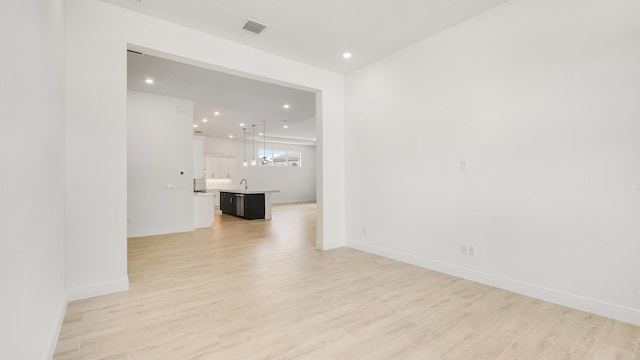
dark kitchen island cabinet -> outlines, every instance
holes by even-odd
[[[220,209],[222,213],[236,216],[236,198],[235,194],[224,192],[220,192]]]
[[[220,209],[222,213],[244,218],[248,220],[261,219],[265,219],[265,193],[228,192],[220,191]]]

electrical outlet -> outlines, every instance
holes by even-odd
[[[462,254],[467,255],[468,253],[468,245],[464,244],[462,244],[461,247],[461,252]]]
[[[475,256],[475,247],[472,245],[468,245],[468,254],[472,256]]]

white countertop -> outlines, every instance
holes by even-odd
[[[208,192],[210,190],[214,191],[227,192],[231,193],[248,194],[255,194],[272,193],[276,193],[280,192],[280,190],[268,189],[246,189],[248,190],[242,189],[207,189]]]

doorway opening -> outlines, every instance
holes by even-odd
[[[150,50],[129,46],[128,57],[128,123],[137,122],[137,130],[128,129],[128,237],[144,236],[184,231],[189,227],[188,220],[178,215],[187,213],[188,202],[184,196],[178,201],[179,193],[189,193],[192,178],[200,177],[196,169],[179,169],[174,163],[179,160],[166,161],[181,152],[183,161],[187,155],[182,147],[196,135],[205,137],[205,155],[226,159],[226,174],[205,170],[203,176],[214,187],[235,188],[243,178],[254,188],[281,188],[281,193],[274,196],[274,203],[316,202],[321,191],[316,164],[317,146],[322,140],[321,134],[316,134],[320,121],[321,91],[218,68]],[[178,122],[189,122],[188,133],[183,125],[162,131],[153,128],[163,125],[157,119],[164,117],[154,109],[145,114],[145,102],[153,104],[176,104],[165,106],[166,113]],[[244,166],[249,153],[252,160],[269,151],[284,152],[286,162],[273,160],[262,166]],[[155,143],[149,139],[156,136],[157,152],[149,149]],[[323,244],[319,231],[316,246]],[[321,217],[317,216],[316,228],[320,228]],[[159,169],[148,171],[151,164]],[[164,173],[168,176],[164,179],[157,178]],[[146,99],[141,103],[138,99],[141,95]],[[175,141],[171,134],[182,139]],[[252,133],[247,140],[247,129]],[[166,119],[170,126],[177,125]],[[157,200],[165,197],[164,203]]]

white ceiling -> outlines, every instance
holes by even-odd
[[[301,144],[313,144],[315,136],[315,93],[254,80],[155,57],[150,55],[128,52],[128,89],[161,95],[189,99],[194,101],[194,123],[199,126],[193,130],[202,131],[199,135],[217,137],[227,137],[231,135],[238,139],[243,138],[243,124],[247,131],[247,139],[253,130],[252,125],[256,125],[255,131],[256,135],[266,126],[268,138],[272,141],[287,142]],[[153,84],[144,83],[145,78],[155,79]],[[289,104],[289,109],[283,108],[284,104]],[[221,113],[216,117],[215,112]]]
[[[337,72],[345,73],[372,62],[503,3],[509,0],[253,0],[102,0],[108,3],[218,36],[281,56]],[[266,120],[267,135],[277,141],[313,144],[315,136],[315,94],[183,64],[147,55],[128,54],[128,89],[194,100],[194,121],[203,135],[222,137],[242,137],[242,122],[250,132],[252,123],[259,129]],[[241,29],[248,19],[268,25],[260,35]],[[142,81],[146,77],[153,77],[157,82],[149,86]],[[352,52],[353,58],[346,60],[341,58],[344,51]],[[285,102],[292,106],[289,110],[282,109]],[[220,111],[221,116],[214,116],[213,111]],[[208,123],[202,123],[202,118],[208,118]]]
[[[370,63],[485,11],[509,0],[307,0],[158,0],[102,0],[115,5],[208,33],[288,58],[338,72],[345,73]],[[258,35],[242,29],[248,18],[267,25],[267,29]],[[342,59],[341,54],[345,51],[352,51],[353,57],[348,60]]]

